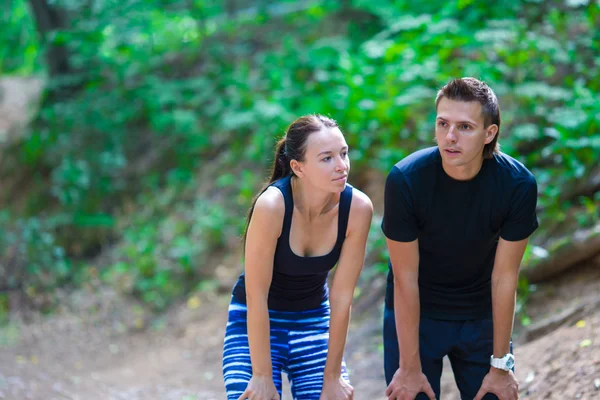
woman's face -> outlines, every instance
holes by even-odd
[[[348,147],[343,135],[339,128],[323,128],[322,130],[310,134],[307,139],[304,160],[298,163],[296,174],[305,179],[312,185],[327,192],[342,192],[345,188],[350,167],[350,161],[348,157]]]

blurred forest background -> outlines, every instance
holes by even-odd
[[[451,78],[471,75],[486,81],[498,94],[502,110],[501,149],[520,160],[535,174],[539,187],[539,228],[526,252],[519,289],[518,321],[526,327],[536,320],[527,302],[538,286],[582,265],[600,265],[600,6],[598,0],[505,0],[502,4],[468,0],[429,1],[306,0],[298,1],[234,0],[7,0],[1,3],[0,60],[0,326],[10,327],[13,319],[26,313],[59,314],[70,295],[82,290],[105,288],[136,302],[133,323],[140,330],[148,322],[139,316],[164,315],[181,303],[189,310],[199,308],[206,293],[225,298],[241,268],[240,239],[249,202],[266,178],[275,142],[294,118],[307,113],[322,113],[337,119],[349,143],[352,166],[350,182],[370,195],[376,208],[365,267],[355,296],[364,309],[380,306],[387,253],[380,227],[384,178],[393,164],[414,150],[432,145],[435,113],[434,100],[437,89]],[[551,326],[563,325],[570,315]]]

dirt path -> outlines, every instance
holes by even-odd
[[[36,318],[28,323],[18,322],[0,328],[0,399],[20,400],[57,399],[105,400],[116,399],[215,400],[224,398],[220,360],[228,296],[204,293],[168,312],[163,318],[151,321],[140,312],[139,305],[126,301],[105,289],[79,293],[79,301],[86,299],[78,309],[48,318]],[[600,399],[600,308],[591,312],[535,341],[516,345],[517,375],[521,383],[522,399]],[[380,329],[381,321],[381,307],[373,307],[370,311],[355,317],[350,332],[346,357],[356,391],[356,400],[383,400],[384,385]],[[559,284],[551,284],[538,288],[529,306],[541,318],[572,305],[596,299],[600,285],[600,268],[590,267],[582,272],[564,277]],[[445,400],[459,399],[446,367],[442,393]]]
[[[219,368],[222,339],[221,328],[225,323],[226,302],[222,299],[206,297],[192,310],[184,306],[162,319],[153,322],[154,326],[135,333],[136,318],[121,309],[135,309],[137,305],[128,303],[111,293],[112,306],[89,319],[76,313],[27,324],[13,324],[4,329],[0,337],[0,378],[0,399],[75,399],[88,400],[127,399],[174,399],[172,400],[222,399],[222,385]]]

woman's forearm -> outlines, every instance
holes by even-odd
[[[260,376],[272,376],[272,365],[270,343],[270,325],[267,300],[262,298],[252,300],[249,296],[247,300],[248,315],[247,313],[248,329],[248,340],[249,344],[253,375]]]
[[[328,347],[327,359],[324,373],[326,378],[338,379],[341,374],[341,367],[350,318],[351,302],[345,301],[331,301],[330,329]]]

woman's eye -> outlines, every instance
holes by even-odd
[[[346,151],[341,153],[342,157],[344,157],[345,158],[348,154],[348,152]]]
[[[331,160],[331,156],[328,156],[322,159],[324,160],[321,161],[327,161]]]

